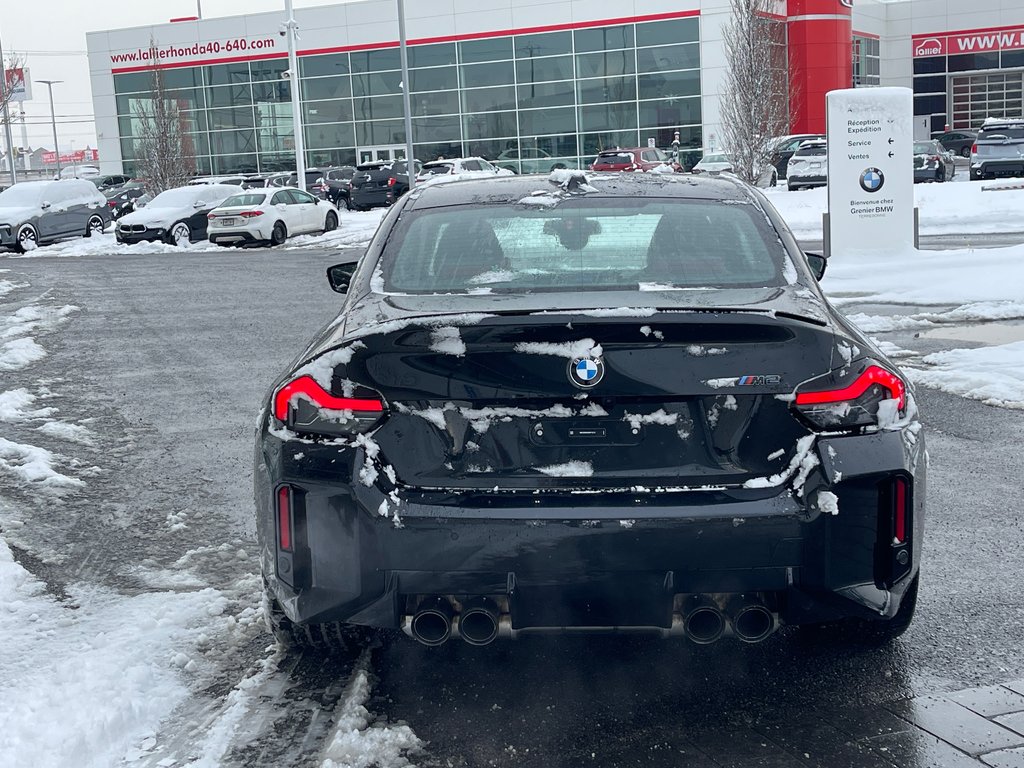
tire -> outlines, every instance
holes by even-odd
[[[18,229],[16,250],[22,253],[33,250],[38,246],[38,233],[35,227],[30,224],[26,224]],[[31,245],[27,245],[30,241]]]
[[[769,183],[769,187],[773,188],[778,186],[779,179],[777,170],[773,169],[770,179]]]
[[[560,162],[556,162],[551,166],[550,171],[560,170],[562,169],[566,169],[566,165]]]
[[[270,242],[270,246],[280,246],[287,240],[287,231],[283,222],[277,221],[272,230]]]
[[[337,214],[330,210],[325,217],[325,223],[323,233],[326,233],[337,229],[338,225],[338,221]]]
[[[916,611],[920,578],[920,572],[908,586],[896,615],[892,619],[870,620],[858,619],[817,624],[801,625],[799,629],[803,638],[816,644],[841,642],[852,646],[875,647],[887,644],[904,634],[909,629]]]
[[[182,221],[174,224],[171,228],[167,236],[167,242],[172,245],[188,245],[191,241],[191,230],[188,224]]]
[[[794,185],[794,184],[787,183],[787,187],[788,191],[798,191],[802,188],[798,185]]]
[[[95,234],[102,234],[104,227],[103,219],[98,215],[93,215],[88,219],[86,230],[83,236],[86,237],[91,237]]]
[[[351,211],[355,207],[353,206],[350,198],[346,196],[344,199],[344,205],[345,209]]]
[[[276,599],[270,594],[269,589],[265,588],[263,605],[266,624],[280,645],[291,651],[313,651],[338,657],[354,659],[366,648],[381,635],[370,628],[338,622],[300,625],[293,622],[286,616]]]
[[[961,149],[960,155],[965,158],[970,158],[971,150],[969,146],[966,146]]]

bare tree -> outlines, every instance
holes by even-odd
[[[754,183],[768,166],[771,152],[767,139],[789,132],[789,99],[785,54],[783,25],[771,16],[773,0],[731,0],[733,16],[722,32],[728,65],[726,86],[721,98],[721,110],[723,143],[732,160],[733,173],[749,183]]]
[[[2,91],[0,95],[0,126],[9,120],[13,123],[16,117],[12,104],[18,100],[15,96],[14,90],[22,85],[21,79],[9,83],[5,77],[1,87]],[[24,59],[17,54],[9,54],[2,68],[6,70],[21,71],[24,66]]]
[[[185,120],[177,102],[165,87],[163,71],[158,67],[158,48],[152,39],[150,45],[150,60],[153,64],[152,77],[152,94],[150,99],[140,101],[136,106],[137,129],[135,149],[136,153],[136,175],[144,180],[150,194],[156,195],[165,190],[185,185],[195,172],[195,159],[194,146],[186,131]]]

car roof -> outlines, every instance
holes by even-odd
[[[598,190],[585,196],[602,198],[635,197],[728,200],[753,200],[752,193],[740,182],[723,178],[703,179],[698,176],[662,174],[629,174],[591,174],[586,176],[587,182]],[[552,193],[557,192],[560,186],[549,181],[547,176],[538,174],[466,179],[451,183],[418,187],[410,194],[408,206],[412,210],[470,204],[489,204],[514,203],[537,192]]]

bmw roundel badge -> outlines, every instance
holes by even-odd
[[[883,186],[885,181],[884,174],[877,168],[872,167],[864,170],[860,176],[859,182],[862,189],[867,192],[872,193],[878,192]]]
[[[605,370],[603,362],[600,357],[577,357],[572,360],[567,368],[570,381],[579,388],[590,388],[596,385],[602,380]]]

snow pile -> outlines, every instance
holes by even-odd
[[[0,371],[13,371],[22,369],[42,359],[46,356],[45,350],[31,338],[20,338],[3,343],[0,347]]]
[[[55,413],[56,409],[51,407],[39,408],[32,408],[37,397],[24,388],[0,392],[0,422],[17,423],[47,417]]]
[[[461,337],[460,330],[456,327],[443,327],[432,331],[430,349],[436,353],[461,357],[465,355],[466,351],[466,346]]]
[[[1024,342],[1015,342],[1009,344],[971,349],[957,349],[930,354],[923,358],[923,362],[931,367],[927,369],[903,368],[904,373],[918,384],[981,401],[989,405],[1018,409],[1024,409]]]
[[[537,471],[552,477],[573,478],[579,477],[580,478],[591,477],[593,474],[593,465],[588,461],[573,460],[560,464],[537,467]]]
[[[981,184],[942,183],[914,185],[915,203],[920,213],[920,231],[922,235],[1007,233],[1024,232],[1024,226],[1019,213],[1024,209],[1024,189],[995,192],[984,190]],[[819,240],[822,236],[822,215],[827,209],[827,187],[791,193],[781,185],[763,191],[799,239]]]
[[[197,664],[180,650],[193,647],[203,632],[209,632],[209,614],[222,599],[217,591],[151,593],[126,598],[97,587],[70,586],[68,604],[46,594],[45,586],[15,562],[8,546],[0,539],[0,643],[4,650],[0,658],[0,750],[5,766],[104,768],[120,764],[127,753],[149,736],[189,693],[184,680]]]
[[[376,721],[365,705],[369,699],[372,688],[369,673],[369,652],[364,652],[358,663],[335,711],[333,731],[323,753],[320,768],[404,768],[411,765],[406,754],[422,750],[422,743],[409,726],[404,724],[392,725]]]
[[[84,487],[85,483],[82,480],[65,475],[54,469],[58,456],[43,448],[14,442],[0,436],[0,474],[11,474],[25,482],[49,489],[67,489]]]
[[[520,353],[564,357],[570,359],[593,357],[600,357],[602,353],[602,347],[592,339],[588,338],[573,342],[554,343],[542,342],[519,342],[514,347],[515,351]]]
[[[79,308],[73,306],[49,307],[34,304],[20,308],[11,315],[0,317],[0,371],[13,371],[22,369],[46,357],[46,352],[29,334],[39,331],[50,331],[60,326],[70,314]]]

